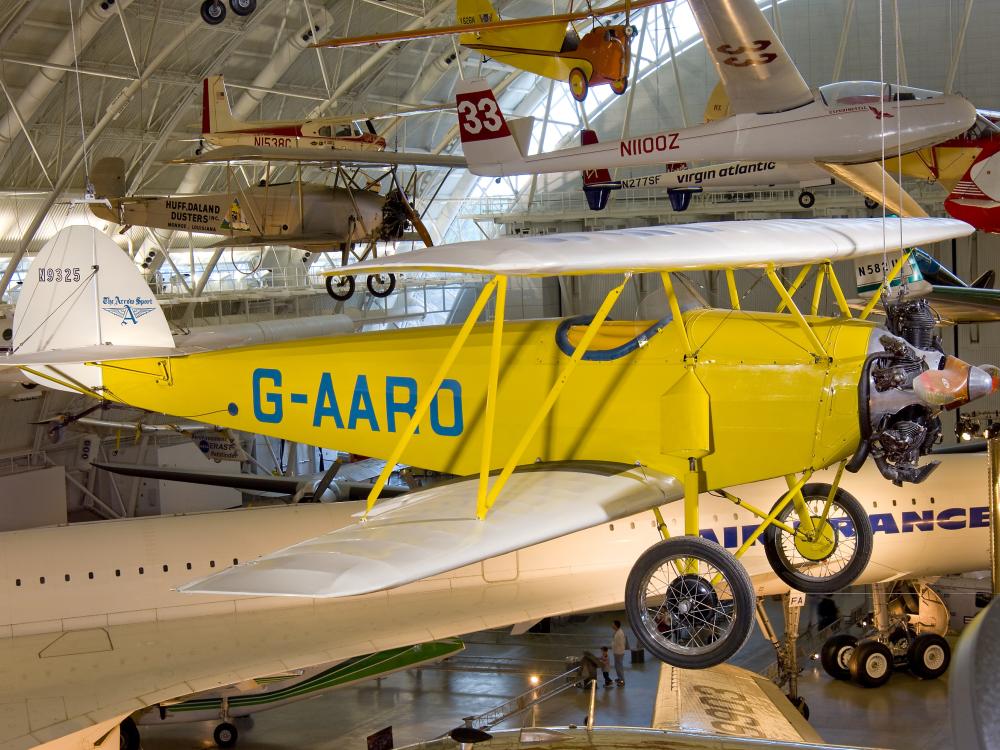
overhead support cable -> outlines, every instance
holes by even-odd
[[[949,66],[944,92],[945,94],[949,94],[953,93],[954,83],[957,73],[959,64],[964,47],[966,35],[972,11],[974,0],[966,0],[963,17],[956,38],[951,60]]]

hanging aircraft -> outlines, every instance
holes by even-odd
[[[577,101],[585,102],[590,86],[608,84],[617,96],[626,93],[631,65],[631,42],[638,32],[630,20],[633,11],[658,4],[664,0],[638,0],[600,8],[588,6],[586,10],[526,18],[502,19],[489,0],[457,0],[456,11],[458,25],[325,40],[310,46],[339,48],[456,35],[459,44],[512,67],[547,78],[568,82],[573,96]],[[581,38],[575,26],[578,21],[589,21],[594,27]],[[602,23],[600,17],[623,16],[623,23]]]
[[[164,701],[139,712],[122,722],[120,750],[141,750],[140,727],[197,722],[218,722],[212,733],[216,746],[224,749],[236,746],[239,735],[235,720],[321,696],[335,690],[385,678],[397,672],[436,664],[463,651],[465,645],[458,639],[444,639],[408,646],[398,647],[347,659],[334,664],[325,663],[321,665],[260,676],[220,689],[209,690],[175,700]]]
[[[944,202],[944,207],[950,215],[972,224],[982,231],[992,233],[1000,233],[1000,137],[997,137],[979,153],[977,158],[954,187]]]
[[[923,334],[923,319],[889,314],[890,331],[865,322],[879,297],[854,319],[829,264],[969,234],[972,227],[949,219],[828,220],[734,222],[494,240],[423,249],[358,265],[365,271],[415,270],[486,275],[489,279],[461,326],[389,331],[177,356],[165,320],[130,260],[109,239],[87,227],[65,228],[35,258],[16,311],[11,364],[53,387],[174,415],[198,414],[222,426],[382,458],[388,462],[370,494],[364,520],[183,587],[191,593],[340,597],[384,590],[683,499],[686,516],[685,536],[665,540],[640,556],[626,587],[626,604],[639,639],[657,657],[681,667],[703,667],[725,661],[743,645],[753,621],[753,588],[737,558],[762,534],[776,574],[799,591],[832,591],[855,580],[870,556],[871,532],[855,500],[833,483],[805,497],[801,492],[815,470],[831,465],[855,469],[870,455],[886,479],[921,482],[935,467],[919,463],[941,429],[937,413],[994,392],[994,372],[915,346],[898,334]],[[581,273],[625,274],[592,317],[559,321],[502,321],[507,277]],[[790,488],[769,512],[743,503],[762,519],[752,539],[733,554],[698,539],[698,492],[786,476]],[[708,310],[677,272],[712,268],[761,268],[784,302],[779,313],[741,311],[734,276],[726,274],[734,310]],[[633,273],[659,273],[666,296],[662,319],[641,323],[605,321]],[[802,314],[776,270],[791,266],[816,267],[841,302],[839,319]],[[457,475],[479,475],[374,505],[397,462]],[[144,312],[126,325],[108,309],[122,303]],[[474,325],[495,291],[499,295],[493,324]],[[890,283],[905,261],[901,257],[885,280]]]
[[[458,156],[387,151],[385,139],[377,135],[371,117],[363,117],[368,132],[361,132],[356,123],[362,118],[354,115],[308,120],[257,121],[247,122],[234,118],[227,96],[223,76],[216,75],[203,79],[202,138],[193,158],[174,159],[173,164],[210,164],[249,161],[291,161],[305,163],[344,164],[401,165],[454,168],[465,168],[465,160]]]
[[[527,154],[531,122],[507,123],[490,86],[483,81],[463,82],[456,89],[460,133],[469,169],[475,174],[494,177],[655,165],[680,162],[779,161],[815,163],[834,177],[902,216],[927,216],[877,163],[885,152],[904,154],[961,134],[972,126],[977,112],[965,98],[908,87],[861,81],[831,83],[814,91],[808,87],[754,0],[732,0],[722,5],[702,0],[689,2],[730,102],[732,116],[697,126],[531,155]]]
[[[225,236],[208,247],[243,247],[286,245],[311,251],[335,250],[340,253],[343,267],[350,263],[353,246],[360,244],[365,248],[360,256],[377,255],[375,243],[399,241],[408,237],[432,244],[430,235],[392,174],[393,186],[384,194],[379,193],[379,181],[367,186],[329,186],[298,181],[247,186],[236,184],[223,192],[166,197],[125,196],[125,164],[121,158],[103,158],[94,166],[93,181],[96,195],[105,200],[88,203],[91,210],[98,218],[124,225],[221,235]],[[349,300],[355,289],[354,277],[345,273],[327,283],[328,293],[338,301]],[[367,282],[368,292],[378,297],[387,297],[395,288],[395,277],[388,275],[368,275]],[[411,225],[417,234],[407,233]]]
[[[0,702],[8,719],[0,724],[1,750],[25,749],[60,741],[77,748],[118,747],[118,724],[125,743],[136,736],[126,718],[138,711],[154,718],[192,693],[422,642],[554,615],[621,607],[625,579],[638,550],[656,542],[660,535],[648,513],[628,517],[387,592],[347,599],[258,598],[187,595],[176,590],[191,579],[296,542],[320,529],[342,527],[365,508],[362,502],[287,506],[86,523],[1,533],[0,606]],[[843,479],[844,489],[859,499],[874,529],[873,554],[859,583],[975,571],[987,565],[989,513],[983,476],[987,465],[981,455],[941,456],[941,466],[925,485],[895,489],[870,464]],[[701,497],[704,522],[700,534],[733,551],[754,532],[758,521],[749,510],[707,493]],[[779,593],[789,588],[772,573],[762,544],[754,544],[743,558],[759,595]],[[684,509],[677,504],[664,508],[664,520],[672,533],[684,533]],[[755,488],[764,496],[779,496],[787,489],[782,479]],[[833,481],[834,471],[818,473],[818,481]],[[732,681],[727,688],[741,693],[748,686]],[[701,673],[682,672],[687,681]]]
[[[655,174],[612,180],[608,169],[584,171],[583,188],[591,210],[604,210],[612,190],[630,190],[644,188],[666,189],[673,210],[684,211],[689,206],[692,195],[703,192],[745,190],[773,187],[801,187],[798,204],[806,210],[815,204],[815,195],[810,188],[832,185],[834,181],[828,171],[813,162],[789,162],[769,160],[707,164],[691,167],[684,163],[669,165],[666,171]],[[974,126],[957,137],[885,161],[887,174],[937,182],[949,193],[955,190],[960,180],[981,155],[995,153],[1000,146],[1000,128],[987,116],[989,112],[978,112]],[[989,223],[973,211],[957,209],[948,213],[985,231]],[[721,118],[711,116],[717,109],[719,96],[713,96],[706,110],[706,122]],[[582,130],[581,145],[598,143],[597,134],[591,130]],[[868,208],[875,208],[879,203],[866,196],[865,203]]]

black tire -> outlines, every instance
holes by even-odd
[[[247,16],[251,14],[256,10],[257,4],[256,0],[229,0],[229,6],[234,13],[239,16]]]
[[[850,661],[858,642],[856,637],[846,634],[838,634],[828,639],[823,645],[821,652],[821,664],[828,675],[838,680],[850,680],[851,676],[850,669]]]
[[[877,201],[875,201],[868,197],[864,197],[864,204],[867,209],[872,210],[878,208],[879,204]]]
[[[864,570],[871,557],[873,545],[872,532],[868,516],[858,501],[842,488],[837,488],[828,519],[841,519],[840,524],[830,524],[830,531],[834,537],[833,549],[822,559],[807,558],[800,553],[791,534],[774,525],[764,531],[763,540],[768,561],[777,576],[792,588],[807,593],[831,593],[851,585]],[[811,483],[803,486],[802,495],[814,518],[819,516],[825,504],[831,485],[822,483]],[[787,524],[794,515],[794,504],[790,501],[776,519]],[[847,520],[855,535],[849,537],[838,529]]]
[[[370,294],[378,298],[385,298],[392,294],[396,286],[396,278],[394,274],[373,274],[368,276],[366,280],[366,286]],[[381,287],[377,286],[379,280],[385,277],[389,280]]]
[[[328,294],[334,299],[341,302],[346,301],[353,296],[355,289],[355,280],[353,276],[347,275],[342,276],[327,276],[325,284]],[[343,285],[335,284],[335,279],[343,279]]]
[[[213,737],[216,745],[220,748],[231,748],[236,745],[238,737],[238,731],[235,725],[227,722],[223,722],[216,727],[213,733]]]
[[[119,724],[120,740],[120,750],[140,750],[141,744],[141,737],[138,729],[132,717],[128,717]]]
[[[907,656],[908,665],[912,674],[922,679],[935,679],[941,676],[947,669],[950,663],[951,649],[947,641],[938,634],[926,633],[916,637],[910,646]]]
[[[815,203],[815,195],[809,191],[803,190],[798,197],[798,202],[801,207],[807,209],[812,207]]]
[[[879,687],[887,682],[891,677],[893,669],[893,654],[887,646],[877,641],[864,641],[857,646],[852,656],[850,666],[850,673],[853,680],[864,687]]]
[[[220,0],[205,0],[200,7],[200,13],[204,22],[210,25],[216,25],[220,24],[225,20],[226,14],[226,5]]]
[[[747,571],[739,561],[717,543],[698,537],[679,537],[660,542],[645,551],[633,566],[626,583],[625,604],[627,615],[640,644],[660,660],[677,667],[700,669],[723,663],[740,649],[749,636],[754,622],[755,600],[753,586]],[[695,570],[682,574],[675,562],[681,560],[698,566]],[[710,581],[717,573],[723,577],[714,587]]]
[[[786,695],[786,696],[794,708],[804,719],[808,720],[810,715],[810,710],[808,704],[802,696],[793,697],[790,695]]]

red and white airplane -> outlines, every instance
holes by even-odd
[[[981,231],[1000,234],[1000,136],[983,148],[976,160],[945,200],[944,207],[950,215],[971,224]]]
[[[724,4],[695,0],[689,1],[730,101],[730,117],[696,126],[533,155],[528,155],[525,123],[507,124],[491,88],[482,80],[461,84],[456,91],[461,141],[471,172],[494,177],[662,164],[673,162],[783,161],[815,163],[831,175],[902,215],[927,215],[876,163],[885,154],[907,153],[951,138],[969,130],[976,118],[975,108],[964,97],[868,81],[837,82],[813,90],[808,87],[754,0],[732,0]]]
[[[351,117],[339,117],[308,120],[244,121],[234,118],[226,93],[223,75],[213,75],[203,80],[202,143],[214,147],[237,146],[286,148],[344,149],[348,150],[383,151],[387,145],[385,139],[377,135],[370,120],[367,121],[368,132],[364,132]]]

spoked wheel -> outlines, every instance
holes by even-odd
[[[587,76],[581,68],[573,68],[569,74],[568,80],[572,95],[577,101],[582,102],[586,100],[589,87],[589,82]]]
[[[353,276],[345,275],[340,276],[328,276],[325,283],[328,294],[334,299],[338,301],[346,301],[352,296],[355,290],[355,280]]]
[[[639,641],[655,656],[666,663],[683,668],[704,668],[720,664],[736,653],[748,638],[753,622],[755,599],[750,577],[740,562],[716,543],[699,537],[681,537],[663,541],[648,549],[633,566],[626,583],[625,602],[627,614]]]
[[[872,531],[868,517],[857,500],[842,488],[837,488],[825,521],[822,517],[831,485],[811,482],[802,488],[802,495],[814,525],[812,539],[799,530],[799,520],[791,501],[775,519],[798,530],[794,535],[775,525],[768,526],[763,535],[766,554],[771,567],[779,578],[793,588],[806,593],[830,593],[850,585],[867,566],[872,552]]]
[[[620,79],[611,81],[610,86],[613,92],[617,95],[623,95],[627,91],[628,85],[628,80],[627,76]]]
[[[388,273],[372,274],[367,277],[366,284],[368,291],[374,296],[380,298],[388,297],[394,290],[396,285],[396,278],[394,274]]]

